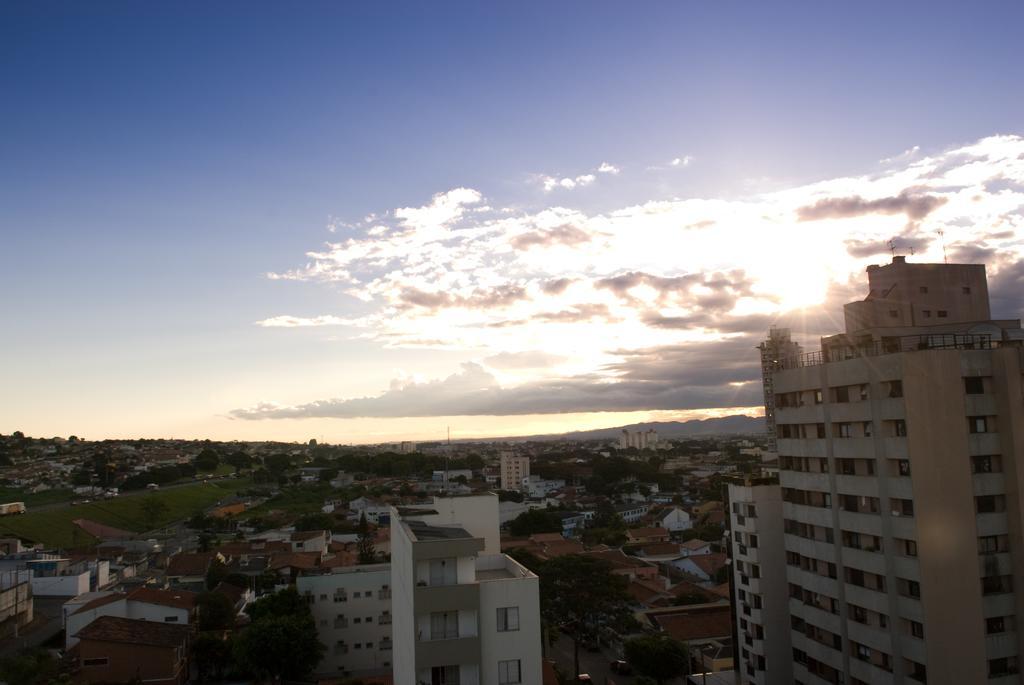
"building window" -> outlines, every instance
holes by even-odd
[[[978,538],[978,546],[979,554],[988,554],[1008,552],[1008,535],[997,535],[983,536]]]
[[[897,588],[900,595],[913,598],[920,598],[920,585],[918,581],[903,579],[897,579]]]
[[[976,503],[976,510],[978,514],[987,513],[996,513],[1005,511],[1005,495],[985,495],[975,497]]]
[[[1019,673],[1017,656],[1011,656],[1002,658],[992,659],[988,661],[989,671],[988,678],[996,678],[1015,674]]]
[[[166,616],[164,620],[164,622],[171,623],[175,623],[179,621],[179,617],[177,616]]]
[[[889,311],[889,316],[892,318],[898,318],[899,314],[898,310],[892,309],[890,310]]]
[[[507,660],[498,662],[498,679],[499,685],[513,685],[521,683],[521,679],[520,660]]]
[[[949,313],[945,310],[938,310],[937,313],[938,318],[947,318]]]
[[[109,659],[105,657],[100,658],[91,658],[83,659],[82,664],[87,667],[105,666],[109,664]]]
[[[899,476],[903,476],[907,477],[911,475],[910,463],[909,460],[897,460],[897,471]]]
[[[924,318],[931,318],[931,314],[932,314],[931,310],[922,310],[922,314]]]
[[[969,433],[976,434],[987,433],[992,431],[994,422],[989,419],[992,417],[980,416],[968,417]]]
[[[1002,472],[1001,463],[1001,457],[998,455],[976,455],[971,457],[972,472],[976,474],[985,473],[995,473]]]
[[[965,391],[966,394],[984,394],[984,381],[982,377],[976,376],[964,377]]]
[[[502,632],[515,631],[519,630],[519,616],[518,607],[503,607],[497,609],[497,631]]]
[[[891,398],[903,398],[903,389],[901,380],[894,380],[888,382],[889,390],[888,396]]]
[[[437,612],[431,613],[431,639],[433,640],[458,638],[459,634],[458,627],[458,617],[457,612]]]
[[[823,400],[823,395],[821,390],[814,390],[814,404],[819,405],[817,404],[822,404]]]
[[[1013,580],[1012,576],[1007,575],[1005,576],[986,576],[981,579],[982,589],[983,595],[1004,594],[1009,593],[1013,591]]]
[[[431,685],[459,685],[460,681],[460,670],[458,665],[450,665],[446,666],[436,666],[431,669]]]
[[[971,288],[968,286],[963,286],[962,289],[962,293],[966,295],[972,294],[971,293]]]
[[[1007,619],[1011,617],[992,617],[986,619],[986,634],[993,634],[1002,633],[1007,631]]]
[[[918,291],[922,294],[926,294],[930,291],[929,290],[927,286],[920,286]]]

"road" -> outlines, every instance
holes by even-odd
[[[595,685],[631,685],[635,682],[635,678],[631,676],[624,676],[611,673],[609,666],[611,662],[620,658],[617,654],[608,648],[602,648],[601,652],[589,652],[581,646],[580,651],[580,672],[589,674]],[[558,668],[563,674],[571,675],[574,667],[573,641],[561,634],[555,644],[550,648],[547,656],[555,661]]]

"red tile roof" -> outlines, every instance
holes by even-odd
[[[170,558],[166,571],[167,576],[181,577],[188,576],[202,576],[206,574],[208,570],[214,555],[211,551],[204,553],[180,553],[176,554]]]
[[[180,647],[186,643],[190,629],[188,625],[178,625],[152,621],[136,620],[111,616],[104,616],[96,619],[75,635],[81,640],[90,640],[162,647]]]
[[[72,613],[77,614],[92,610],[101,606],[119,601],[125,598],[127,595],[123,593],[115,593],[107,596],[94,599],[84,604]]]
[[[726,603],[714,605],[697,605],[682,607],[677,610],[647,614],[648,618],[674,639],[681,641],[699,640],[731,637],[732,627],[731,607]]]
[[[144,587],[140,587],[128,594],[128,600],[157,605],[190,610],[194,608],[198,593],[181,590],[169,590]]]

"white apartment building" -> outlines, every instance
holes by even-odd
[[[319,640],[328,647],[316,671],[319,675],[354,677],[390,674],[393,668],[391,571],[389,563],[334,568],[332,573],[318,576],[305,575],[297,577],[298,592],[307,597],[317,628]]]
[[[500,471],[501,489],[509,491],[514,490],[522,490],[524,486],[522,482],[530,476],[530,460],[528,456],[509,453],[505,453],[500,456]]]
[[[493,685],[538,684],[542,680],[539,587],[538,577],[499,550],[498,496],[491,494],[479,496],[435,498],[432,510],[395,510],[392,515],[392,546],[394,669],[394,682],[411,685]]]
[[[779,524],[782,518],[781,492],[777,481],[753,480],[745,484],[728,484],[730,558],[732,562],[733,586],[738,640],[735,664],[743,685],[789,685],[793,683],[792,662],[792,646],[790,641],[788,584],[786,575],[782,528]]]
[[[635,448],[639,450],[654,449],[658,446],[659,438],[658,433],[652,429],[645,431],[631,431],[623,429],[619,438],[618,445],[620,449]]]
[[[1024,606],[1024,521],[1020,488],[1024,451],[1024,335],[1017,320],[992,320],[984,265],[909,263],[897,256],[890,265],[868,267],[868,297],[845,306],[845,332],[822,339],[820,352],[772,355],[765,359],[766,400],[774,415],[783,511],[773,525],[783,529],[793,683],[854,685],[904,683],[1009,685],[1018,682],[1024,635],[1017,622]],[[737,603],[739,617],[766,612],[768,593],[751,591]],[[759,554],[765,554],[766,534],[774,522],[758,512]],[[769,681],[775,683],[774,660],[765,654]]]

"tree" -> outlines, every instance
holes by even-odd
[[[0,661],[0,677],[10,685],[35,685],[39,683],[46,683],[57,675],[59,665],[45,649],[34,649],[17,655],[4,658]]]
[[[219,455],[213,450],[207,448],[202,450],[193,463],[196,469],[200,471],[214,471],[220,463]]]
[[[527,536],[537,533],[561,532],[562,528],[561,521],[550,512],[540,509],[534,509],[522,513],[509,523],[509,532],[515,536]]]
[[[204,681],[208,675],[213,674],[216,679],[220,680],[225,667],[229,663],[232,651],[230,642],[217,635],[201,634],[193,641],[193,653],[200,681]]]
[[[245,610],[254,623],[264,618],[289,615],[312,616],[306,599],[300,595],[293,585],[285,590],[265,596],[248,606]]]
[[[142,511],[143,516],[149,530],[155,528],[158,522],[167,514],[169,507],[163,500],[155,495],[150,495],[144,499],[140,506]]]
[[[196,597],[196,604],[199,610],[199,627],[200,631],[223,630],[233,628],[235,615],[235,609],[233,604],[227,596],[219,592],[208,591],[200,594]]]
[[[665,635],[648,635],[628,640],[624,646],[625,658],[638,672],[656,680],[659,684],[687,673],[688,669],[688,653],[685,645]]]
[[[323,513],[313,513],[302,516],[295,521],[294,525],[297,531],[332,530],[336,523],[334,517]]]
[[[369,528],[364,512],[360,517],[357,540],[358,564],[369,564],[376,562],[376,552],[374,542],[374,537]]]
[[[596,556],[576,554],[557,557],[544,562],[540,572],[540,588],[542,615],[549,624],[558,628],[573,640],[575,673],[579,674],[579,642],[587,638],[596,636],[598,626],[618,623],[628,617],[629,596],[626,590],[627,582],[625,578],[611,573],[611,564]]]
[[[247,454],[241,451],[236,451],[227,457],[225,461],[236,469],[236,472],[242,469],[247,469],[253,467],[253,459]]]
[[[262,598],[248,607],[247,612],[254,622],[237,638],[233,651],[238,664],[258,678],[268,676],[276,680],[283,678],[298,680],[308,675],[319,662],[325,650],[325,646],[318,641],[316,626],[307,602],[293,586],[285,590]]]
[[[255,622],[242,632],[236,641],[233,652],[238,664],[257,678],[268,676],[276,681],[283,679],[301,680],[310,674],[325,653],[325,646],[319,642],[315,622],[311,616],[291,616],[267,617]]]
[[[210,565],[205,578],[205,582],[207,590],[212,590],[222,581],[226,578],[229,573],[224,563],[215,558]]]

